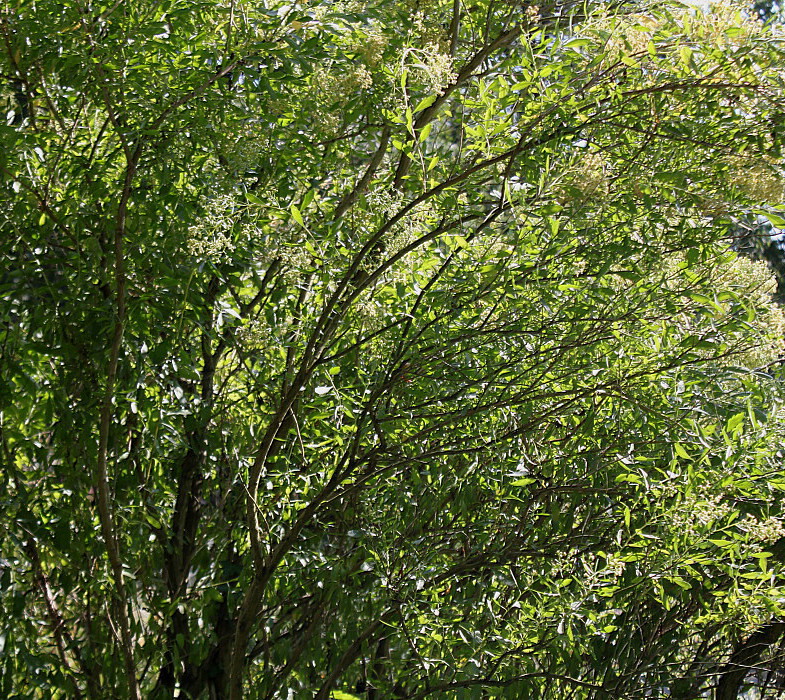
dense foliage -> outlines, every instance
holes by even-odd
[[[773,695],[781,689],[785,552],[782,399],[777,377],[785,317],[770,298],[775,284],[763,263],[735,256],[734,233],[764,221],[782,227],[783,38],[734,7],[550,2],[537,6],[499,0],[290,3],[237,0],[19,1],[2,9],[0,164],[0,421],[4,527],[0,535],[0,696],[11,698],[536,698],[735,697],[753,685]]]

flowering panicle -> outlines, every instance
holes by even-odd
[[[417,64],[418,76],[428,91],[439,95],[443,94],[447,87],[457,80],[458,75],[455,71],[453,58],[447,54],[440,51],[440,47],[432,42],[421,53],[421,62]]]
[[[749,15],[741,4],[732,1],[722,0],[704,9],[686,8],[677,12],[667,23],[655,16],[641,13],[618,17],[605,14],[600,15],[586,25],[587,34],[601,43],[606,63],[617,63],[624,55],[643,57],[649,52],[651,42],[655,40],[659,31],[668,26],[675,26],[682,29],[682,35],[677,37],[667,46],[657,45],[657,53],[661,56],[666,52],[702,42],[713,47],[736,47],[748,44],[763,32],[763,23]],[[646,62],[650,61],[652,57],[645,57]]]
[[[653,36],[660,24],[656,19],[647,15],[637,14],[624,17],[616,17],[608,15],[601,15],[587,25],[586,29],[587,33],[601,43],[605,63],[617,63],[623,55],[636,56],[646,53]]]
[[[746,532],[749,538],[759,543],[772,544],[785,537],[785,527],[780,519],[775,517],[771,517],[762,521],[752,517],[749,517],[742,522],[740,526],[742,530]]]
[[[694,494],[685,499],[677,512],[672,514],[672,528],[689,536],[699,535],[703,530],[718,523],[731,513],[730,505],[722,502],[723,496],[714,494]]]
[[[266,152],[266,136],[263,127],[259,124],[248,124],[242,127],[225,153],[226,161],[233,171],[241,174],[255,169],[259,165],[260,157]]]
[[[350,69],[339,73],[319,67],[314,71],[312,78],[312,85],[315,92],[316,109],[314,117],[323,132],[329,135],[336,135],[343,119],[334,106],[335,104],[341,102],[358,93],[369,90],[373,84],[373,76],[364,63],[357,63]]]
[[[356,49],[359,54],[367,65],[373,67],[377,66],[383,61],[384,55],[384,51],[388,43],[387,39],[379,30],[374,28],[368,31],[357,44]]]
[[[763,23],[758,19],[750,15],[749,10],[744,4],[730,0],[720,0],[701,12],[683,10],[676,18],[678,24],[683,26],[687,35],[706,42],[714,46],[738,47],[744,45],[761,34],[764,29]]]
[[[190,255],[201,261],[216,263],[232,253],[235,247],[232,237],[232,229],[234,225],[233,214],[237,204],[230,195],[222,195],[211,201],[203,217],[196,223],[189,227],[187,235],[187,248]]]
[[[785,354],[785,311],[773,301],[773,295],[776,291],[777,285],[773,275],[764,262],[739,256],[729,265],[724,267],[721,282],[725,285],[735,288],[756,311],[756,326],[760,331],[759,343],[745,352],[736,362],[752,369],[764,367],[782,358]]]
[[[556,192],[556,199],[564,204],[575,200],[582,201],[591,198],[600,198],[606,196],[608,192],[608,173],[609,167],[603,155],[595,150],[585,154],[570,167],[564,174]]]
[[[273,338],[272,330],[267,323],[260,319],[255,319],[244,325],[238,328],[236,332],[236,337],[247,350],[254,350],[265,349],[271,345]]]
[[[281,260],[282,273],[285,280],[292,285],[301,280],[304,274],[313,264],[313,259],[310,253],[301,245],[288,245],[279,248],[278,253]]]
[[[736,156],[729,161],[730,174],[729,179],[731,186],[753,201],[776,205],[785,202],[785,178],[782,173],[782,165],[776,159],[761,157],[752,158],[741,156]]]

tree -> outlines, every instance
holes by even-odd
[[[780,45],[772,31],[724,4],[707,13],[672,5],[478,2],[262,4],[212,0],[92,4],[20,2],[2,13],[4,94],[2,258],[2,451],[9,527],[3,532],[4,697],[401,697],[695,697],[716,684],[728,698],[750,683],[775,684],[778,662],[765,660],[781,634],[782,534],[778,370],[784,321],[762,264],[734,257],[728,232],[750,212],[776,223],[783,192]],[[753,677],[738,672],[749,661],[764,671]]]

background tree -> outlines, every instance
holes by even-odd
[[[285,4],[174,0],[103,5],[74,2],[6,5],[2,17],[4,87],[2,273],[2,451],[9,527],[2,533],[3,693],[5,697],[695,697],[715,684],[724,698],[759,680],[737,672],[751,661],[764,667],[781,614],[780,401],[776,379],[784,323],[765,267],[729,252],[728,228],[750,211],[775,223],[782,196],[779,36],[727,5],[705,13],[677,6],[430,2]]]

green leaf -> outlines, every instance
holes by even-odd
[[[434,95],[428,95],[420,101],[412,112],[417,113],[425,109],[430,106],[435,102],[436,96]]]
[[[297,223],[304,227],[304,221],[301,213],[297,206],[291,203],[290,210],[293,217]]]
[[[763,211],[759,212],[762,213],[775,228],[785,229],[785,218],[779,215],[769,211]]]
[[[691,459],[690,455],[684,447],[679,443],[674,443],[673,448],[676,455],[685,459]]]

